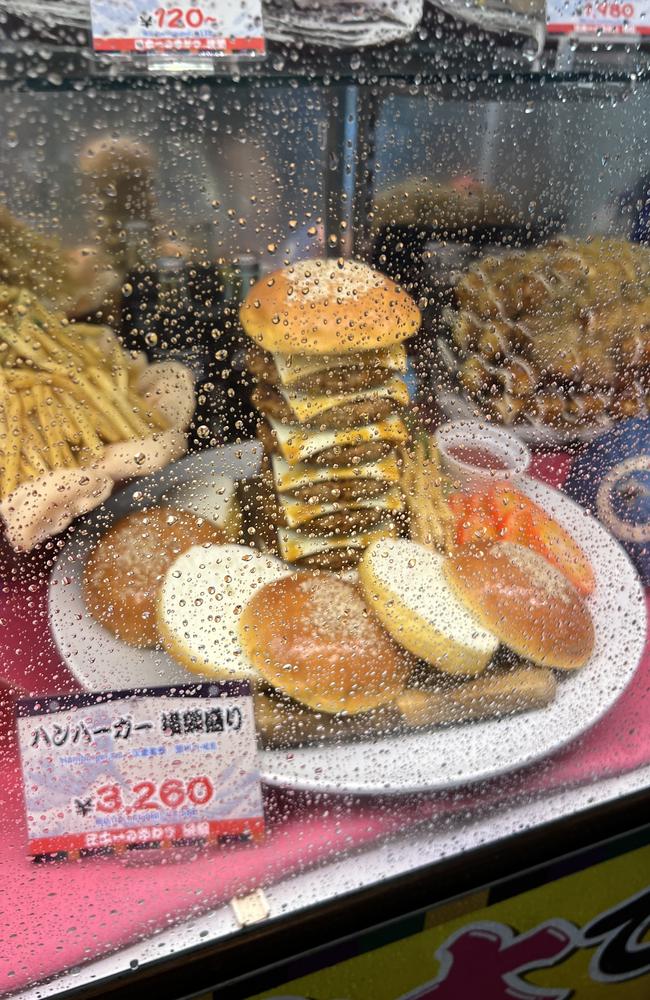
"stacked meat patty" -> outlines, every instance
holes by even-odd
[[[374,539],[396,534],[404,500],[400,488],[400,466],[397,449],[407,441],[408,433],[404,417],[409,400],[404,377],[407,357],[403,341],[415,333],[420,324],[420,312],[410,297],[389,279],[360,262],[329,260],[304,261],[265,276],[252,287],[241,310],[242,324],[252,343],[247,362],[256,384],[252,399],[262,415],[258,431],[265,448],[280,514],[277,532],[278,550],[285,560],[314,568],[341,569],[355,565],[367,544]]]

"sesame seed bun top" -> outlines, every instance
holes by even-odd
[[[420,326],[420,311],[411,297],[390,279],[361,262],[338,259],[320,259],[299,262],[264,276],[250,290],[242,306],[240,314],[243,327],[248,336],[270,353],[333,354],[376,350],[392,346],[413,335]]]

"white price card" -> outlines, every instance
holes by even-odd
[[[221,682],[163,688],[23,699],[16,704],[30,855],[75,854],[101,850],[229,839],[259,839],[264,833],[264,821],[251,688],[247,682]]]
[[[608,35],[650,35],[650,0],[621,0],[621,2],[598,2],[598,0],[547,0],[546,12],[547,30],[550,34],[589,34]]]
[[[260,56],[266,53],[262,22],[261,0],[240,0],[236,3],[227,3],[223,0],[190,0],[186,6],[167,5],[151,0],[91,0],[91,11],[93,46],[96,51],[124,53],[149,53],[177,55],[225,56],[238,55]]]

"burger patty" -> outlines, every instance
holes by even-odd
[[[336,572],[352,568],[358,565],[364,550],[360,548],[349,547],[313,554],[302,558],[293,564],[297,567],[326,570]]]
[[[377,461],[389,454],[393,447],[392,442],[378,441],[372,441],[350,446],[334,446],[324,450],[310,460],[316,464],[338,467],[363,464]]]
[[[383,384],[392,373],[384,367],[365,364],[340,367],[323,370],[304,377],[291,385],[291,391],[321,394],[330,391],[340,392],[370,388]],[[282,388],[283,386],[274,362],[271,356],[262,352],[250,351],[245,359],[248,369],[263,388]]]
[[[385,510],[369,509],[349,509],[317,517],[297,527],[296,532],[307,537],[334,537],[342,535],[348,536],[367,531],[382,522],[386,521],[387,514]]]
[[[350,446],[332,446],[311,457],[308,461],[317,465],[338,466],[348,466],[377,461],[387,455],[393,447],[390,442],[380,441],[369,441]],[[257,436],[267,453],[281,453],[274,432],[266,421],[259,421],[257,429]]]
[[[320,414],[312,420],[304,422],[300,426],[317,429],[342,429],[361,426],[384,419],[397,409],[394,401],[384,398],[364,400],[342,405],[333,404],[331,409]],[[263,415],[289,425],[295,425],[297,421],[293,410],[280,394],[273,389],[257,387],[251,395],[252,402]]]
[[[298,500],[307,502],[311,500],[324,503],[331,502],[353,502],[360,498],[368,498],[380,496],[391,488],[393,484],[371,479],[355,479],[351,481],[328,481],[309,484],[292,491],[292,495]]]

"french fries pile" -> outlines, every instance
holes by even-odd
[[[421,430],[414,433],[410,444],[403,450],[402,487],[408,507],[411,539],[424,545],[448,553],[453,550],[453,539],[454,519],[446,499],[451,486],[441,467],[437,446],[431,436]]]
[[[47,309],[33,293],[23,288],[0,285],[0,499],[4,499],[23,482],[56,469],[80,467],[90,464],[102,455],[106,445],[150,436],[157,430],[166,430],[168,425],[137,391],[136,384],[142,369],[122,348],[107,328],[67,321],[63,315]]]

